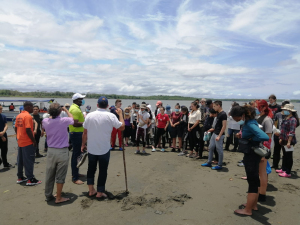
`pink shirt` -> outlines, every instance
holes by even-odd
[[[69,146],[68,139],[68,131],[67,129],[69,125],[73,125],[75,123],[74,122],[73,118],[67,117],[58,117],[54,119],[48,118],[43,119],[42,124],[42,125],[46,132],[47,136],[47,141],[48,147],[53,148],[65,148]]]

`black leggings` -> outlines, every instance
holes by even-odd
[[[162,148],[165,148],[165,135],[164,137],[165,132],[164,128],[157,128],[156,138],[155,140],[155,144],[154,148],[155,147],[157,146],[159,142],[159,138],[161,137],[162,141]]]
[[[287,152],[283,147],[283,152],[282,165],[282,169],[284,172],[285,170],[287,174],[291,174],[291,170],[293,165],[293,151],[289,151]]]
[[[36,145],[36,155],[40,154],[39,153],[39,143],[41,135],[41,130],[37,129],[37,132],[35,136],[34,136],[36,143],[37,147]]]
[[[274,146],[273,161],[273,166],[274,168],[278,168],[278,167],[280,160],[280,155],[282,149],[282,152],[284,148],[283,146],[279,144],[279,137],[275,135],[274,136]]]
[[[248,185],[249,185],[248,189],[248,193],[258,193],[258,188],[260,187],[259,170],[259,165],[262,157],[252,151],[248,154],[244,154],[244,156],[243,161],[246,173]]]
[[[189,143],[191,151],[193,151],[194,148],[196,148],[196,152],[200,151],[199,150],[199,148],[198,144],[199,140],[197,137],[197,132],[198,132],[200,136],[199,130],[199,126],[198,125],[192,129],[189,134]],[[194,124],[189,124],[190,129]]]

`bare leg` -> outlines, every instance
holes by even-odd
[[[126,137],[125,140],[125,141],[128,146],[128,139],[130,138]]]
[[[259,193],[263,195],[266,195],[267,186],[268,182],[268,178],[266,170],[267,163],[267,159],[263,158],[262,158],[259,165],[259,169],[260,183],[260,189]]]
[[[172,144],[173,148],[176,148],[176,138],[173,138],[172,140]]]
[[[252,211],[253,207],[257,205],[258,193],[248,193],[247,200],[247,202],[244,209],[239,209],[234,211],[235,213],[245,215],[252,215]]]
[[[55,203],[65,202],[71,200],[68,198],[61,197],[61,195],[63,187],[64,184],[62,183],[57,183],[57,190]]]
[[[179,147],[180,150],[182,147],[182,138],[180,137],[178,137]]]

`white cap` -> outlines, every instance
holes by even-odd
[[[152,110],[152,108],[150,104],[147,105],[147,106],[150,110],[151,112]]]
[[[72,100],[81,99],[79,98],[83,98],[87,95],[82,95],[79,93],[77,93],[72,96]]]

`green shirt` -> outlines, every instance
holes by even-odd
[[[78,122],[84,122],[84,117],[82,112],[79,106],[78,105],[73,103],[70,108],[69,112],[73,115],[74,120],[78,120]],[[84,128],[82,127],[74,127],[73,125],[69,125],[69,132],[83,132],[84,130]]]

